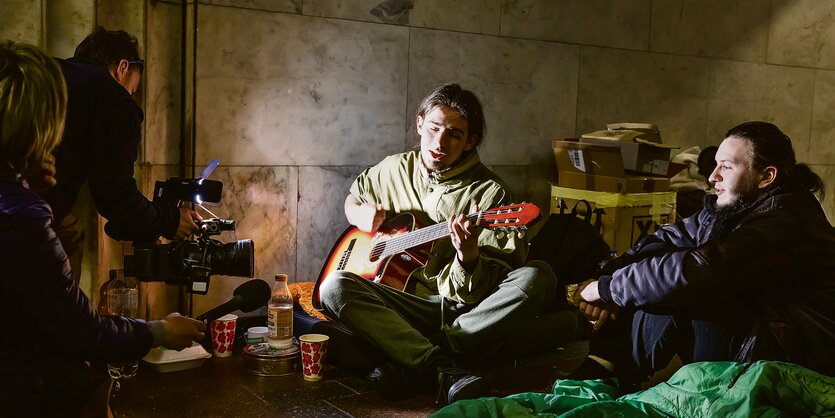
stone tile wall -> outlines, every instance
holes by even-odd
[[[831,42],[835,4],[827,0],[573,0],[558,1],[514,0],[212,0],[198,2],[196,165],[201,167],[214,157],[222,162],[215,176],[225,182],[224,203],[212,212],[238,220],[238,231],[225,239],[255,239],[257,276],[271,280],[273,273],[286,272],[296,281],[314,280],[332,243],[346,226],[341,208],[348,187],[358,172],[389,154],[415,146],[414,112],[419,99],[434,86],[450,79],[474,90],[484,102],[489,132],[481,150],[484,161],[507,180],[518,196],[548,208],[548,181],[555,177],[550,141],[603,128],[608,122],[657,122],[664,141],[685,148],[718,144],[726,129],[749,119],[773,121],[792,137],[799,160],[809,162],[829,185],[824,206],[831,219],[835,219],[835,127],[835,42]],[[179,1],[138,1],[115,10],[114,2],[97,0],[96,13],[141,32],[149,63],[142,100],[146,111],[146,138],[143,151],[148,188],[155,173],[170,172],[179,159],[180,36]],[[0,36],[44,44],[43,1],[0,0]],[[209,296],[196,299],[195,312],[224,301],[242,279],[215,278]],[[83,11],[92,0],[74,0],[67,13]]]
[[[659,123],[664,141],[682,147],[717,144],[725,130],[742,121],[756,119],[772,120],[794,138],[799,160],[812,162],[824,176],[831,171],[833,146],[828,145],[831,71],[811,50],[825,51],[825,42],[796,55],[804,40],[773,36],[776,31],[792,32],[795,25],[829,26],[794,3],[753,0],[736,2],[708,1],[465,1],[459,2],[366,0],[273,2],[268,9],[249,2],[225,0],[199,5],[198,88],[198,165],[216,157],[231,165],[292,167],[287,176],[298,180],[296,208],[291,211],[280,187],[267,204],[274,216],[237,233],[256,240],[258,274],[266,278],[282,267],[296,281],[314,280],[330,247],[345,225],[341,208],[348,185],[359,171],[388,154],[415,146],[413,114],[420,98],[435,85],[452,79],[477,92],[484,103],[489,132],[481,151],[485,162],[506,178],[518,195],[547,207],[549,191],[545,181],[554,178],[550,139],[579,135],[619,120]],[[260,241],[275,239],[274,228],[294,228],[296,247]],[[241,177],[234,189],[266,189],[256,177]],[[832,9],[823,1],[802,5],[807,9]],[[827,210],[833,212],[832,198],[826,200]],[[293,263],[278,262],[283,257],[295,258]],[[261,248],[272,248],[275,253],[265,254]],[[298,216],[294,223],[284,215]]]

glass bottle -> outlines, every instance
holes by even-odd
[[[101,315],[105,316],[110,315],[107,306],[108,302],[108,298],[107,289],[110,284],[116,280],[121,271],[117,269],[110,269],[109,272],[109,278],[106,282],[101,285],[99,292],[99,298],[97,308],[97,312]]]
[[[111,279],[102,286],[106,308],[106,315],[114,316],[137,317],[139,312],[139,281],[135,278],[124,276],[123,270],[110,270]],[[135,376],[138,368],[138,360],[123,362],[112,362],[108,363],[108,374],[115,380],[122,380],[131,378]]]
[[[288,276],[285,274],[276,274],[275,277],[276,282],[272,290],[271,298],[268,304],[268,314],[267,318],[268,326],[268,343],[271,347],[279,349],[288,348],[292,346],[293,342],[293,317],[292,313],[293,305],[293,300],[287,285]]]

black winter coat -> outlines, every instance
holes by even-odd
[[[68,89],[68,112],[64,135],[61,144],[55,149],[57,186],[42,195],[54,210],[55,218],[59,220],[69,213],[84,182],[89,180],[89,189],[97,211],[109,221],[105,228],[107,234],[117,240],[155,240],[159,235],[170,236],[175,233],[179,222],[179,210],[173,205],[159,205],[152,202],[139,192],[134,177],[134,168],[141,136],[143,113],[126,89],[116,82],[105,68],[79,58],[59,60]]]
[[[600,278],[598,286],[602,299],[622,307],[662,312],[673,311],[704,312],[735,307],[738,313],[751,316],[751,322],[755,324],[750,336],[777,343],[765,349],[753,349],[753,357],[787,360],[831,376],[835,374],[835,358],[832,354],[835,343],[835,230],[812,193],[776,189],[761,197],[750,207],[731,219],[729,232],[717,238],[710,238],[716,222],[713,212],[704,210],[675,224],[664,226],[606,267],[611,273]]]
[[[68,261],[63,249],[51,227],[52,215],[50,208],[43,200],[26,188],[17,175],[0,171],[0,292],[3,300],[0,307],[0,416],[15,415],[13,411],[25,411],[27,416],[50,416],[54,410],[47,409],[40,415],[37,408],[59,408],[61,416],[72,415],[71,403],[82,402],[84,379],[74,375],[83,370],[83,360],[135,360],[145,355],[151,348],[153,339],[149,324],[143,320],[100,316],[91,307],[88,299],[72,278]]]

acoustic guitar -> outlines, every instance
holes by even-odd
[[[420,229],[412,213],[403,213],[384,223],[376,234],[364,233],[352,225],[341,236],[331,250],[314,287],[312,302],[315,308],[321,310],[319,289],[330,273],[339,270],[349,271],[373,282],[384,284],[399,290],[405,290],[409,276],[413,271],[425,265],[430,256],[432,241],[451,235],[446,221]],[[522,234],[528,225],[539,219],[540,211],[536,205],[529,203],[523,203],[494,208],[466,215],[471,223],[503,233],[515,232]]]

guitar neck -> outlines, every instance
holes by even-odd
[[[426,227],[421,228],[387,240],[382,243],[384,247],[379,257],[387,257],[417,246],[428,243],[433,241],[451,235],[446,221]],[[466,217],[472,222],[477,222],[479,215],[477,212]]]

